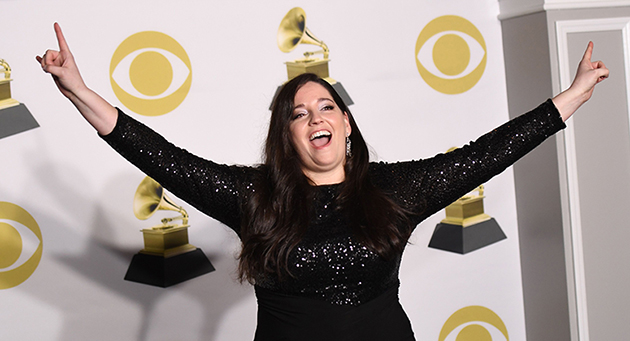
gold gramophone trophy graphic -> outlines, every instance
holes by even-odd
[[[4,59],[0,59],[0,139],[28,130],[39,127],[39,125],[24,104],[19,102],[11,97],[11,93],[10,82],[12,81],[11,76],[11,69],[8,63]]]
[[[484,213],[483,199],[485,198],[483,185],[481,185],[470,193],[465,195],[450,205],[446,207],[446,218],[441,221],[436,227],[428,247],[464,254],[484,247],[507,238],[494,218]],[[477,194],[473,193],[477,190]]]
[[[309,44],[319,46],[321,50],[304,53],[304,58],[286,62],[288,79],[290,80],[299,75],[305,73],[313,73],[330,83],[347,106],[354,103],[340,82],[335,81],[329,74],[329,49],[325,43],[316,37],[306,26],[306,15],[304,10],[299,7],[295,7],[288,12],[282,20],[278,29],[277,38],[277,43],[280,50],[286,53],[293,51],[299,44]],[[313,56],[323,54],[322,58]]]
[[[146,220],[159,210],[177,211],[180,215],[175,217],[162,219],[161,224],[142,230],[144,241],[144,249],[134,256],[125,277],[126,280],[162,287],[167,287],[210,272],[215,270],[201,249],[190,244],[188,238],[188,215],[185,210],[166,195],[162,186],[147,175],[138,187],[134,196],[133,207],[134,213],[138,219]],[[173,223],[181,220],[181,224]]]

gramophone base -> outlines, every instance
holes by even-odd
[[[321,78],[325,78],[329,77],[329,66],[328,68],[329,59],[321,59],[317,58],[315,59],[307,59],[292,61],[285,62],[287,69],[287,75],[289,80],[294,78],[302,74],[307,73],[312,73],[316,75]]]
[[[160,256],[150,255],[139,253],[134,255],[124,279],[130,281],[161,287],[168,287],[216,270],[214,268],[201,249],[197,248],[195,250],[167,258]]]
[[[463,254],[479,249],[499,241],[507,238],[494,218],[466,227],[444,223],[439,223],[436,227],[428,247]]]
[[[0,139],[16,134],[39,127],[39,125],[28,109],[22,102],[17,105],[4,108],[0,107]]]

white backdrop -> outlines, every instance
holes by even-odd
[[[184,204],[191,217],[191,242],[206,252],[218,271],[166,289],[156,288],[122,280],[132,255],[142,248],[141,230],[154,223],[136,220],[132,211],[132,196],[144,175],[111,150],[57,91],[50,77],[42,72],[33,57],[57,46],[51,24],[59,21],[88,86],[131,115],[147,124],[180,146],[217,162],[247,164],[258,163],[269,114],[267,109],[277,86],[286,80],[285,61],[301,57],[299,52],[284,54],[276,46],[276,32],[281,19],[294,6],[305,8],[308,27],[331,48],[331,77],[341,81],[355,102],[351,108],[377,160],[393,161],[423,158],[466,143],[508,119],[498,3],[494,0],[404,1],[371,2],[359,1],[312,1],[304,4],[291,1],[112,1],[108,2],[12,0],[2,2],[0,56],[11,64],[13,97],[26,105],[42,127],[0,140],[0,200],[21,206],[34,217],[42,231],[44,252],[38,268],[29,279],[16,287],[0,290],[0,340],[251,340],[255,329],[256,305],[252,287],[235,282],[237,238],[229,229]],[[401,301],[409,316],[418,340],[436,340],[444,323],[456,310],[476,304],[491,309],[505,322],[511,340],[525,340],[513,177],[510,169],[486,184],[485,210],[499,222],[508,239],[463,256],[426,247],[436,224],[445,216],[442,211],[418,227],[404,256],[401,272]],[[109,66],[113,52],[125,38],[140,31],[159,31],[172,37],[182,45],[191,59],[193,78],[190,94],[176,110],[159,117],[143,117],[125,108],[114,94],[109,81]],[[415,64],[415,46],[419,33],[431,20],[444,15],[458,15],[472,22],[485,38],[488,64],[478,84],[460,95],[446,95],[432,89],[421,78]]]

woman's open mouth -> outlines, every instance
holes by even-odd
[[[326,146],[330,141],[332,136],[332,135],[329,131],[323,130],[319,130],[321,131],[314,132],[309,138],[309,140],[314,147],[318,148]]]

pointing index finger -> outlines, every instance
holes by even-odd
[[[583,59],[584,60],[586,60],[590,62],[591,60],[593,49],[593,43],[594,42],[590,41],[587,46],[587,48],[584,54]]]
[[[65,39],[62,32],[60,25],[56,23],[55,22],[54,27],[60,51],[69,51],[69,48]]]

